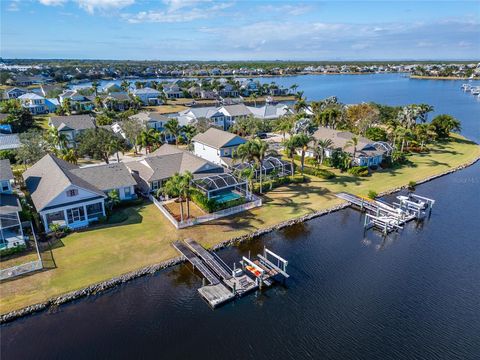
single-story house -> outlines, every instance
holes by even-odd
[[[76,147],[76,140],[77,136],[87,129],[91,129],[96,128],[95,121],[93,117],[89,115],[70,115],[68,116],[51,116],[49,121],[49,125],[55,127],[60,133],[65,135],[67,139],[69,147]]]
[[[26,244],[25,242],[24,236],[19,214],[22,210],[20,202],[17,196],[13,192],[13,186],[14,177],[11,168],[10,162],[7,158],[0,160],[0,250]]]
[[[356,135],[348,131],[336,130],[324,127],[320,127],[313,135],[314,139],[319,140],[331,139],[332,143],[331,147],[325,151],[325,155],[327,158],[332,156],[335,151],[340,149],[352,155],[355,152],[354,164],[358,166],[370,166],[379,165],[385,157],[391,154],[392,148],[388,143],[382,142],[375,142],[361,136],[357,136],[358,142],[355,151],[351,141]],[[309,150],[306,155],[313,157],[314,154],[313,150]]]
[[[144,105],[159,105],[161,104],[161,100],[159,99],[160,93],[161,95],[160,91],[147,87],[144,88],[136,89],[132,91],[133,96],[138,97]]]
[[[246,142],[246,140],[235,134],[220,130],[212,127],[203,133],[197,134],[192,140],[194,148],[194,154],[213,163],[228,167],[232,166],[232,158],[234,153],[238,146]]]
[[[143,160],[124,163],[130,170],[137,183],[140,190],[145,194],[156,191],[163,186],[161,185],[176,173],[183,173],[187,171],[191,172],[195,178],[199,178],[207,176],[210,174],[223,173],[224,169],[220,166],[216,165],[189,152],[178,148],[172,145],[164,144],[158,149],[144,158]]]
[[[24,172],[23,177],[33,203],[41,218],[46,231],[48,232],[52,223],[56,223],[73,229],[86,227],[92,222],[105,215],[105,201],[110,190],[117,190],[122,200],[135,197],[134,192],[135,181],[123,163],[119,163],[81,168],[58,158],[48,153],[35,164]]]

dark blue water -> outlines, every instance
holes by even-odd
[[[264,245],[285,256],[290,262],[288,270],[291,276],[285,285],[258,292],[213,311],[198,296],[196,291],[202,280],[184,264],[151,276],[135,280],[105,294],[64,305],[54,311],[37,314],[1,327],[1,359],[103,359],[107,358],[230,359],[479,359],[480,349],[480,163],[469,168],[420,186],[417,192],[437,199],[431,218],[419,224],[411,223],[402,231],[384,238],[375,232],[363,232],[363,219],[360,213],[348,209],[261,237],[239,247],[222,250],[218,254],[231,264],[243,254],[260,252]],[[464,114],[465,135],[479,139],[478,104],[470,95],[462,94],[459,87],[441,82],[428,82],[431,97],[436,98],[452,87],[448,112]],[[395,93],[402,85],[377,88],[379,99],[387,91]],[[342,100],[352,94],[333,90]],[[404,103],[417,102],[406,95]],[[364,76],[347,78],[355,82]]]

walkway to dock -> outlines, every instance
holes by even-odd
[[[195,254],[183,243],[179,241],[177,241],[172,244],[194,267],[198,269],[211,285],[215,285],[220,284],[220,281]]]
[[[224,280],[228,280],[232,278],[232,275],[226,270],[224,264],[223,266],[217,258],[216,258],[201,245],[193,239],[186,239],[185,241],[189,248],[195,252],[208,266]]]

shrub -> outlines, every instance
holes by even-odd
[[[332,172],[328,170],[324,169],[317,169],[309,167],[305,167],[304,169],[304,173],[310,175],[311,175],[325,179],[331,179],[335,177],[335,174]]]
[[[14,254],[19,253],[25,250],[26,250],[26,245],[21,245],[14,247],[1,250],[0,251],[0,257],[8,256]]]
[[[367,197],[371,199],[375,199],[378,195],[377,192],[373,191],[374,190],[369,190],[367,196]]]
[[[216,208],[216,202],[214,199],[210,199],[200,191],[198,190],[193,190],[190,199],[196,204],[203,210],[209,213],[214,212]]]
[[[318,163],[316,159],[311,157],[307,157],[309,158],[306,158],[305,162],[307,165],[314,166],[318,164],[316,163]]]
[[[356,166],[349,169],[348,168],[348,173],[349,173],[355,176],[365,177],[369,175],[369,171],[367,166]]]
[[[366,130],[365,135],[367,138],[373,141],[387,141],[387,134],[385,130],[381,128],[377,127],[371,127]]]
[[[309,181],[308,177],[300,175],[294,175],[293,177],[289,176],[282,177],[271,180],[266,180],[268,181],[263,182],[262,186],[264,192],[269,190],[283,185],[287,185],[293,183],[303,183]],[[254,189],[253,191],[258,194],[260,191],[260,186],[259,182],[254,184]]]
[[[415,190],[416,185],[417,185],[415,181],[409,181],[408,185],[408,189],[411,190]]]

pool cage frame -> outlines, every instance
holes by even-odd
[[[269,156],[263,160],[261,165],[261,169],[257,168],[256,164],[252,162],[247,162],[236,164],[232,166],[233,171],[240,171],[246,168],[251,168],[255,173],[254,177],[258,181],[260,174],[260,172],[265,176],[271,173],[275,170],[281,169],[278,173],[278,177],[289,176],[293,174],[292,164],[291,163],[274,156]]]
[[[250,198],[248,191],[248,184],[246,180],[240,179],[229,173],[221,173],[208,176],[193,180],[193,185],[199,189],[206,194],[208,199],[210,199],[220,192],[227,190],[234,190],[240,193],[248,199]]]

